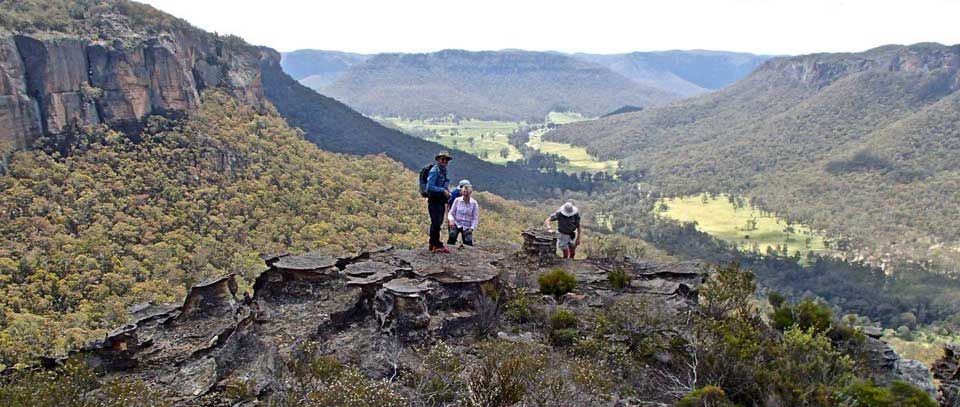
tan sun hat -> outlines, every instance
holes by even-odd
[[[573,205],[572,202],[566,202],[559,210],[559,212],[563,215],[568,217],[573,216],[578,213],[578,208]]]
[[[447,150],[442,150],[444,151],[440,151],[435,157],[435,160],[439,160],[440,157],[446,158],[450,160],[454,159],[453,158],[449,153]]]

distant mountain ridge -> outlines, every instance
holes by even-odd
[[[379,54],[353,66],[332,84],[321,89],[321,93],[331,96],[366,114],[375,115],[413,117],[438,117],[450,115],[486,119],[519,120],[541,120],[551,111],[573,111],[592,116],[604,114],[626,104],[646,106],[660,104],[677,99],[677,95],[638,84],[602,66],[567,56],[552,53],[519,51],[475,52],[459,50],[445,50],[426,54]]]
[[[596,54],[582,53],[568,54],[550,51],[542,53],[569,57],[603,66],[629,79],[637,84],[680,96],[690,96],[717,90],[742,78],[770,56],[721,51],[693,50],[685,51],[636,52],[617,54]],[[305,85],[321,93],[331,94],[326,88],[349,72],[352,67],[374,56],[337,51],[309,50],[299,50],[283,54],[282,64],[284,71]],[[494,51],[483,51],[487,54],[541,54],[540,52],[511,49]],[[374,75],[376,71],[368,71],[363,75]],[[396,55],[417,55],[397,53]]]
[[[948,269],[956,268],[960,243],[960,197],[954,192],[960,189],[960,55],[960,45],[948,46],[927,43],[908,46],[885,46],[858,53],[820,54],[769,59],[743,80],[720,91],[665,106],[562,127],[545,134],[545,139],[583,145],[603,158],[619,158],[631,177],[656,185],[671,194],[686,194],[704,191],[743,193],[755,198],[764,207],[852,240],[858,246],[866,248],[864,255],[879,263],[899,258],[936,258],[946,261]]]
[[[291,52],[281,53],[281,65],[286,73],[303,84],[313,89],[321,89],[333,82],[345,73],[351,66],[363,62],[373,55],[337,51],[317,50],[298,50]]]
[[[717,90],[729,85],[745,77],[770,56],[721,51],[695,50],[672,50],[672,51],[638,52],[619,54],[593,54],[579,53],[572,56],[605,66],[625,76],[638,83],[685,96],[691,96]]]

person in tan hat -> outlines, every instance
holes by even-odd
[[[557,221],[559,236],[558,245],[563,253],[563,258],[574,258],[576,252],[576,248],[580,243],[582,229],[581,228],[581,216],[577,208],[571,202],[567,202],[547,218],[544,223],[549,230],[552,221]]]
[[[449,251],[440,239],[440,234],[446,215],[447,203],[451,195],[449,188],[449,179],[447,175],[447,165],[452,159],[449,152],[443,150],[434,157],[437,163],[430,169],[426,184],[428,209],[430,218],[429,243],[430,252],[449,253]]]

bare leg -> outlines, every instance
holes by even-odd
[[[569,258],[570,250],[568,249],[562,249],[563,257],[565,259]]]
[[[576,253],[576,249],[575,247],[571,247],[569,250],[569,258],[572,259],[574,258]]]

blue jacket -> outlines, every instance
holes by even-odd
[[[446,168],[436,163],[430,171],[427,180],[427,191],[431,193],[437,193],[442,195],[444,192],[448,192],[449,184],[449,180],[447,176]]]

